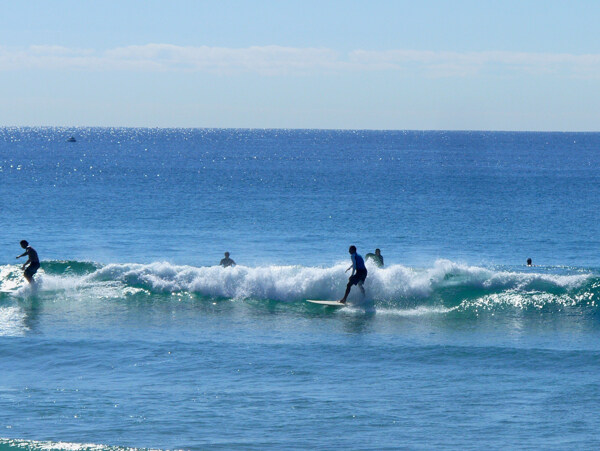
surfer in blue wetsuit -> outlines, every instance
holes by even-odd
[[[40,267],[39,257],[36,251],[29,244],[25,239],[20,242],[21,247],[26,250],[24,253],[16,257],[17,259],[26,255],[28,256],[28,260],[23,264],[22,268],[24,271],[24,276],[30,284],[34,282],[33,276],[37,271]],[[26,268],[27,264],[29,266]]]
[[[358,285],[364,297],[365,295],[365,290],[363,285],[367,276],[367,270],[365,266],[363,258],[357,253],[356,247],[353,245],[349,247],[349,252],[351,255],[352,264],[346,271],[346,272],[352,268],[352,272],[348,282],[344,296],[339,302],[341,303],[345,303],[348,296],[353,285]]]

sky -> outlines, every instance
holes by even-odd
[[[242,0],[116,0],[30,0],[26,1],[0,0],[0,126],[84,126],[448,130],[600,131],[600,62],[600,1],[468,0],[432,1]]]

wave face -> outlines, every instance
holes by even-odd
[[[204,298],[244,300],[250,299],[293,303],[311,299],[338,299],[343,293],[347,281],[346,264],[340,264],[332,267],[272,266],[222,268],[218,266],[200,267],[175,265],[165,262],[157,262],[149,264],[117,263],[102,265],[97,263],[73,261],[44,261],[34,287],[25,286],[19,265],[0,265],[0,296],[42,296],[59,292],[103,298],[144,297],[167,297],[187,295],[200,301]],[[395,265],[382,269],[369,266],[369,275],[365,284],[367,295],[363,301],[354,288],[349,299],[353,305],[370,305],[377,309],[408,309],[433,308],[442,312],[457,311],[499,310],[507,308],[529,309],[576,308],[595,311],[600,290],[600,277],[594,270],[578,268],[539,268],[515,269],[469,266],[446,260],[438,260],[431,268],[417,268]]]

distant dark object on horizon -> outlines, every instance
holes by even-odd
[[[75,138],[75,137],[72,136],[68,138],[67,141],[68,142],[77,142]]]

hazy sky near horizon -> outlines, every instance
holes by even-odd
[[[259,1],[128,0],[3,1],[0,21],[0,125],[289,128],[520,130],[599,131],[600,111],[600,35],[597,31],[600,9],[599,1],[516,0],[390,1],[287,0]]]

